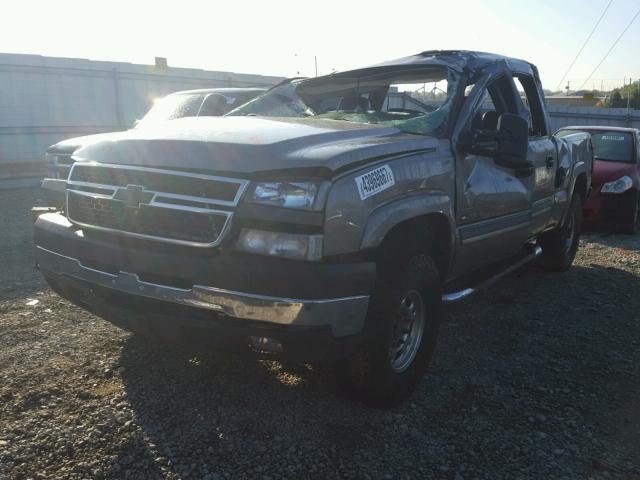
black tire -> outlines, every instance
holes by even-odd
[[[543,267],[550,270],[564,272],[570,268],[574,260],[578,248],[582,225],[582,201],[580,195],[574,192],[566,218],[561,226],[551,231],[544,234],[540,239],[539,243],[542,248],[541,263]]]
[[[366,321],[362,344],[356,353],[350,358],[334,365],[334,371],[344,389],[352,396],[370,406],[378,408],[389,408],[399,405],[411,395],[426,372],[436,345],[441,315],[441,300],[442,290],[439,272],[433,260],[425,254],[418,254],[403,262],[388,261],[379,267],[379,277]],[[401,318],[408,319],[411,315],[411,302],[416,312],[422,307],[422,333],[418,341],[409,333],[406,348],[403,354],[402,348],[392,357],[391,350],[395,340],[399,340],[396,346],[403,342],[404,335],[398,335]],[[408,328],[411,333],[416,323],[415,318]]]
[[[623,233],[632,234],[636,234],[640,232],[640,191],[634,191],[630,197],[628,209],[624,212],[625,218],[621,224],[620,229]]]

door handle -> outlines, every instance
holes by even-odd
[[[553,168],[554,164],[554,157],[550,155],[546,157],[546,159],[545,164],[547,169],[549,169]]]

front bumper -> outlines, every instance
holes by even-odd
[[[269,329],[272,337],[285,340],[291,345],[295,343],[296,334],[321,333],[329,340],[358,336],[362,331],[375,278],[375,265],[371,263],[331,264],[284,261],[254,256],[223,254],[181,247],[150,248],[149,242],[139,243],[112,238],[94,237],[72,225],[60,213],[46,213],[38,217],[35,224],[36,264],[55,291],[74,302],[116,324],[132,330],[154,330],[154,317],[161,324],[180,329],[196,322],[199,329],[208,329],[213,337],[224,331],[238,330],[240,335],[262,335]],[[145,305],[137,310],[141,318],[134,314],[134,305]],[[123,312],[131,312],[128,319]],[[303,343],[305,335],[298,335]]]
[[[196,285],[188,289],[179,288],[142,281],[135,273],[121,272],[114,274],[83,266],[79,260],[36,246],[36,261],[39,268],[48,277],[60,276],[71,278],[92,287],[96,286],[114,290],[124,294],[186,306],[215,311],[237,319],[254,320],[284,325],[294,325],[298,327],[317,327],[330,326],[333,334],[338,337],[360,333],[369,303],[369,295],[364,295],[327,299],[311,300],[284,298],[230,291],[210,286]]]
[[[586,224],[594,224],[600,222],[616,222],[623,221],[630,208],[635,200],[633,188],[621,194],[600,194],[600,186],[596,187],[583,208],[583,219]]]

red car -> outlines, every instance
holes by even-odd
[[[583,219],[585,223],[592,224],[602,220],[614,224],[617,229],[627,233],[637,233],[640,228],[640,135],[639,129],[604,126],[572,126],[560,129],[555,135],[562,137],[581,132],[587,132],[591,134],[594,153],[594,169],[592,177],[592,192],[583,209]]]

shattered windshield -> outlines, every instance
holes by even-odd
[[[278,86],[252,101],[233,110],[228,115],[251,115],[273,117],[310,117],[367,124],[376,124],[393,126],[406,133],[439,136],[446,132],[459,77],[456,72],[445,67],[430,66],[410,69],[388,68],[375,68],[292,82]]]

